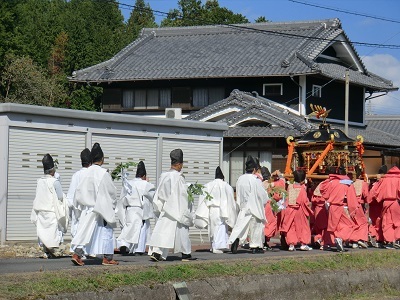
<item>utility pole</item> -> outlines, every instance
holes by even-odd
[[[345,76],[345,129],[345,133],[348,137],[348,131],[349,113],[349,69],[346,69]]]

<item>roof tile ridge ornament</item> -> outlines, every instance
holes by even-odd
[[[312,71],[318,71],[319,69],[319,67],[317,63],[307,58],[302,54],[300,52],[296,52],[296,57],[298,58],[310,68],[311,68]]]
[[[313,39],[309,40],[306,36],[300,43],[287,57],[282,60],[281,65],[282,68],[286,68],[289,67],[292,62],[296,59],[297,55],[297,53],[300,53],[300,51],[306,48],[310,43],[311,42],[316,41]],[[315,38],[319,37],[320,34],[327,30],[327,23],[332,20],[325,20],[320,22],[321,26],[318,27],[310,36],[310,38]]]
[[[238,89],[234,89],[230,94],[230,97],[233,97],[240,100],[243,100],[243,92],[239,91]]]

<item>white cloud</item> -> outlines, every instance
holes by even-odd
[[[361,57],[368,71],[372,72],[386,79],[391,80],[396,87],[400,87],[400,61],[395,57],[391,55],[387,54],[378,54],[376,55]],[[400,115],[400,92],[398,91],[396,92],[389,92],[388,95],[376,98],[371,100],[370,105],[367,101],[367,112],[369,111],[373,114],[396,115]]]

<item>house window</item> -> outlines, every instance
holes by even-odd
[[[147,92],[147,108],[158,108],[159,98],[159,90],[157,89],[148,89]]]
[[[196,88],[194,89],[193,90],[193,106],[196,107],[204,107],[208,105],[208,97],[209,97],[207,88]]]
[[[320,98],[322,97],[322,86],[317,85],[313,85],[312,88],[312,96]]]
[[[163,108],[171,106],[171,89],[134,89],[130,90],[123,90],[122,95],[122,108],[143,109],[158,109],[159,107]]]
[[[208,88],[194,88],[193,91],[193,106],[196,107],[204,107],[208,105],[212,104],[223,99],[225,95],[225,91],[223,87],[212,87]]]
[[[171,107],[171,90],[169,89],[161,89],[160,92],[160,107],[165,108]]]
[[[134,90],[124,90],[123,93],[123,99],[122,104],[123,108],[133,108],[135,103],[134,102]]]
[[[266,96],[272,96],[283,95],[283,84],[281,83],[276,83],[272,84],[263,84],[263,95]]]

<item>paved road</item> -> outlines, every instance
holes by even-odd
[[[0,259],[0,274],[28,272],[59,270],[65,270],[77,268],[105,268],[101,264],[101,259],[97,258],[89,258],[85,260],[85,266],[81,267],[72,265],[71,257],[62,257],[55,259],[27,258],[6,258]],[[192,256],[198,258],[198,261],[202,261],[207,262],[221,260],[229,260],[233,259],[237,260],[264,257],[266,260],[271,259],[282,259],[292,257],[303,257],[319,255],[339,255],[334,251],[323,251],[317,250],[288,252],[290,251],[282,251],[275,247],[273,251],[267,251],[262,254],[251,254],[249,250],[245,249],[239,247],[237,255],[229,252],[221,254],[215,254],[211,253],[203,246],[192,248],[197,249],[192,252]],[[150,265],[159,264],[190,263],[190,262],[180,262],[180,254],[171,254],[165,262],[152,262],[147,255],[125,255],[115,254],[113,258],[120,262],[120,266],[131,265]],[[378,249],[370,248],[368,249],[347,249],[349,254],[363,251],[376,251]],[[396,250],[386,250],[389,251],[398,251]]]

